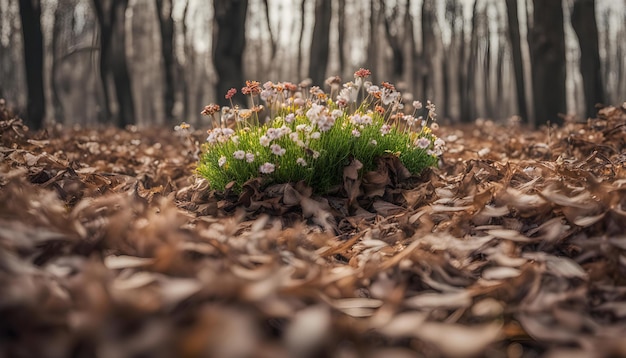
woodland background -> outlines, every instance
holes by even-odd
[[[298,82],[307,77],[320,86],[328,76],[339,75],[346,81],[358,67],[366,67],[374,73],[373,81],[394,81],[408,99],[432,99],[438,106],[441,119],[448,122],[468,122],[478,118],[504,119],[516,115],[531,125],[562,122],[564,114],[577,114],[581,119],[594,116],[596,103],[619,104],[626,98],[625,64],[626,0],[367,0],[119,0],[0,0],[0,96],[15,108],[33,129],[48,123],[137,125],[172,125],[184,120],[198,126],[208,126],[198,113],[207,102],[221,102],[228,87],[240,88],[246,79]]]

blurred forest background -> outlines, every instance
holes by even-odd
[[[321,87],[328,76],[339,75],[346,82],[359,67],[371,69],[374,82],[387,81],[395,83],[408,99],[433,100],[437,105],[440,119],[445,122],[468,122],[478,118],[505,119],[517,114],[530,125],[562,121],[558,114],[575,114],[581,119],[595,115],[595,103],[616,104],[626,99],[625,68],[626,0],[150,0],[0,0],[0,94],[35,129],[46,123],[138,125],[170,125],[185,121],[197,126],[209,126],[198,113],[210,102],[223,102],[227,88],[241,88],[245,80],[298,82],[307,77]]]

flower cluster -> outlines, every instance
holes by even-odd
[[[319,192],[323,192],[340,183],[343,167],[355,159],[363,163],[363,170],[375,169],[377,158],[386,155],[396,155],[412,173],[418,173],[425,168],[436,164],[444,148],[444,142],[433,134],[436,107],[429,100],[425,107],[418,100],[412,103],[413,113],[406,113],[401,95],[391,83],[384,82],[377,86],[366,79],[371,75],[370,70],[360,69],[354,73],[354,81],[342,84],[336,75],[325,82],[332,90],[328,93],[306,81],[296,85],[289,82],[267,82],[262,85],[255,81],[247,81],[241,92],[250,97],[252,105],[250,110],[240,109],[236,106],[220,108],[216,105],[207,105],[202,113],[213,119],[213,129],[209,130],[207,139],[197,171],[208,179],[214,189],[224,189],[229,183],[234,182],[234,188],[240,188],[245,181],[261,175],[274,182],[305,181]],[[269,120],[262,124],[258,118],[261,113],[268,116]],[[225,97],[230,100],[238,90],[230,89]],[[263,101],[266,106],[261,106],[259,101]]]

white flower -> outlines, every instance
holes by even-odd
[[[318,151],[313,150],[312,157],[315,159],[319,158],[320,154],[320,152]]]
[[[238,160],[243,160],[245,157],[245,152],[242,150],[238,150],[233,153],[233,157]]]
[[[285,154],[286,153],[286,149],[282,148],[280,145],[276,144],[272,144],[270,147],[272,153],[278,156],[281,156]]]
[[[247,163],[251,163],[253,162],[255,158],[254,154],[250,153],[246,153],[245,155],[246,161]]]
[[[336,119],[342,116],[345,113],[342,110],[336,109],[331,112],[331,117],[334,119]]]
[[[383,136],[387,134],[391,131],[391,126],[387,124],[383,124],[381,127],[380,131]]]
[[[357,129],[353,129],[352,132],[352,134],[353,136],[358,138],[358,136],[359,138],[361,134]]]
[[[268,130],[267,128],[266,136],[270,138],[272,140],[279,138],[281,134],[280,135],[280,131],[276,128],[269,128]]]
[[[293,122],[295,118],[295,114],[291,113],[290,113],[285,116],[284,121],[287,123],[291,123]]]
[[[415,102],[414,100],[412,104],[414,108],[414,109],[418,110],[422,108],[423,106],[421,102],[417,100]]]
[[[283,136],[291,133],[292,132],[291,128],[284,125],[283,126],[279,128],[280,134],[280,136]]]
[[[265,163],[259,167],[259,171],[264,174],[269,174],[275,171],[275,165],[267,162]]]
[[[310,139],[319,139],[321,135],[320,132],[313,132],[310,137],[312,138]]]
[[[305,159],[301,158],[297,158],[296,163],[299,165],[304,166],[302,167],[307,166],[307,163]]]
[[[311,107],[306,113],[307,118],[313,123],[316,123],[320,115],[325,108],[324,106],[314,103],[313,103]]]
[[[231,137],[231,140],[236,144],[240,143],[239,142],[239,136],[235,135]]]
[[[269,146],[271,140],[268,136],[264,135],[260,137],[260,144],[265,147]]]
[[[379,87],[375,85],[372,85],[367,88],[367,92],[370,94],[373,94],[380,91],[380,89]]]
[[[304,124],[300,124],[296,126],[296,130],[299,131],[304,131],[306,127],[306,125]]]
[[[221,167],[226,164],[227,158],[225,156],[221,156],[218,161],[219,168],[220,167]]]
[[[423,149],[425,149],[429,147],[431,143],[429,139],[425,137],[420,137],[415,141],[415,145],[420,148]]]
[[[375,139],[371,139],[370,142],[371,145],[375,146],[377,145],[377,141]]]
[[[436,123],[432,123],[430,126],[432,130],[436,130],[439,129],[439,125]]]

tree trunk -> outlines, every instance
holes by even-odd
[[[125,19],[125,15],[129,0],[93,0],[100,29],[100,73],[105,99],[105,120],[110,120],[112,116],[110,105],[111,94],[108,82],[112,78],[115,97],[118,105],[117,119],[116,124],[122,128],[128,125],[135,124],[135,113],[132,92],[132,85],[127,63],[126,52]]]
[[[590,118],[594,118],[596,114],[595,104],[605,102],[604,91],[601,75],[601,65],[600,61],[598,33],[595,15],[595,0],[575,0],[573,10],[571,16],[572,25],[578,39],[581,51],[580,62],[580,69],[582,74],[586,116]]]
[[[22,25],[24,55],[28,98],[26,122],[30,127],[36,130],[42,128],[45,117],[45,101],[43,71],[43,58],[44,54],[43,45],[43,38],[40,19],[41,15],[41,5],[40,0],[19,0],[20,17]]]
[[[431,0],[424,0],[422,4],[422,54],[421,59],[423,63],[421,73],[423,87],[422,92],[425,99],[433,99],[434,92],[433,73],[433,67],[432,60],[435,51],[434,18],[434,5]]]
[[[563,119],[558,115],[566,112],[566,68],[565,45],[564,26],[562,0],[533,0],[533,25],[529,32],[529,43],[531,58],[533,86],[533,99],[535,110],[535,117],[538,123],[549,123],[563,124]]]
[[[313,30],[309,68],[309,75],[314,85],[322,86],[325,80],[329,54],[330,26],[332,11],[332,0],[317,0],[315,7],[315,22]]]
[[[382,14],[384,22],[385,36],[392,51],[392,82],[397,82],[402,80],[404,72],[404,62],[403,43],[404,39],[401,36],[402,31],[396,31],[392,34],[391,23],[398,16],[399,10],[399,6],[397,3],[394,7],[391,14],[387,15],[386,11],[385,0],[380,0],[380,13]]]
[[[243,54],[246,42],[245,37],[245,27],[248,4],[248,0],[214,0],[214,9],[216,26],[214,26],[215,38],[214,37],[213,60],[218,76],[218,80],[216,86],[216,94],[218,99],[218,103],[222,105],[226,105],[230,102],[224,98],[225,95],[230,88],[235,88],[240,89],[244,82],[243,73]],[[245,99],[239,90],[233,100],[241,105],[245,105]]]
[[[345,14],[346,0],[339,0],[338,17],[338,21],[337,25],[338,29],[338,40],[337,47],[338,45],[339,68],[339,73],[342,77],[346,68],[345,43]]]
[[[298,39],[297,70],[297,79],[302,81],[302,73],[303,51],[303,43],[305,23],[306,13],[306,0],[302,0],[300,8],[300,26]]]
[[[476,100],[475,85],[474,81],[476,68],[476,60],[478,49],[477,29],[478,23],[478,0],[475,0],[473,5],[472,16],[472,22],[469,49],[470,50],[466,73],[465,90],[463,95],[466,96],[462,110],[462,122],[472,122],[476,117]]]
[[[367,46],[367,59],[366,61],[368,69],[372,71],[372,81],[376,82],[379,75],[377,65],[378,61],[377,60],[379,55],[378,50],[378,43],[377,36],[380,17],[382,12],[376,11],[375,7],[376,5],[374,0],[370,0],[369,7],[370,5],[369,30],[369,40]]]
[[[524,72],[522,54],[521,48],[520,31],[518,15],[518,4],[517,0],[506,0],[506,4],[508,21],[508,32],[511,45],[512,56],[516,87],[516,99],[519,115],[525,123],[528,123],[528,117],[527,104],[525,90]]]
[[[163,95],[165,120],[168,125],[174,123],[175,87],[175,74],[174,37],[174,21],[172,17],[173,4],[171,0],[155,0],[161,37],[161,53],[163,62],[164,76],[164,82]]]

